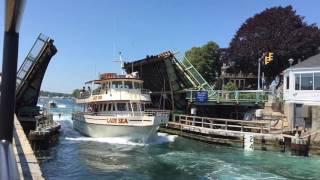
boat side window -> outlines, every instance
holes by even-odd
[[[141,111],[143,111],[145,110],[145,104],[143,103],[141,103],[141,109],[140,107]]]
[[[103,105],[104,104],[100,104],[100,111],[102,111]]]
[[[139,82],[134,82],[134,88],[137,89],[141,89],[141,86]]]
[[[112,109],[112,103],[109,103],[108,106],[108,111],[111,111]]]
[[[117,111],[126,111],[126,103],[117,103]]]
[[[132,89],[133,88],[132,81],[124,81],[124,87],[128,89]]]
[[[104,104],[104,110],[105,112],[107,108],[107,104]]]
[[[112,88],[122,88],[122,81],[113,81],[112,84]]]
[[[115,111],[116,111],[116,104],[114,103],[112,103],[112,110]]]
[[[132,103],[133,112],[134,111],[138,111],[138,108],[137,103]]]
[[[132,104],[128,103],[128,110],[131,111],[132,111],[131,105]]]

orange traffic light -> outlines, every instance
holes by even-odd
[[[271,52],[270,51],[266,57],[265,55],[264,64],[268,64],[269,63],[273,60],[273,53]]]

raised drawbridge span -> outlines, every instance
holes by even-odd
[[[16,112],[18,116],[33,115],[38,114],[39,110],[37,106],[38,97],[39,95],[42,82],[44,76],[48,65],[52,57],[57,53],[57,49],[53,44],[54,41],[48,37],[42,34],[40,34],[37,38],[31,49],[20,67],[17,73],[16,90]]]

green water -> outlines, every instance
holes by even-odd
[[[62,124],[62,131],[59,143],[51,149],[50,155],[47,160],[42,163],[42,168],[47,179],[93,179],[181,179],[185,180],[192,179],[320,179],[320,157],[295,157],[285,153],[266,151],[256,151],[248,152],[238,148],[234,148],[204,143],[171,135],[161,133],[152,143],[147,145],[134,143],[124,138],[94,138],[84,137],[72,129],[72,123],[70,113],[74,108],[72,103],[63,101],[67,108],[53,110],[54,114],[62,113],[60,120],[57,115],[54,118]]]

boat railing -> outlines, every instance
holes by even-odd
[[[81,118],[82,115],[87,115],[104,116],[114,116],[118,117],[129,116],[152,116],[169,115],[170,113],[170,111],[168,110],[146,110],[144,111],[127,111],[109,112],[76,112],[72,114],[73,118],[77,119]]]
[[[79,96],[76,98],[80,99],[84,99],[88,98],[92,95],[100,95],[108,93],[108,90],[100,91],[93,91],[91,94],[91,92],[87,90],[85,91],[80,91]],[[140,89],[140,92],[139,89],[135,89],[121,88],[117,88],[116,90],[121,93],[122,92],[138,93],[145,94],[150,94],[151,91],[148,89]]]
[[[146,110],[145,109],[144,114],[148,116],[153,116],[166,115],[170,115],[171,111],[169,110],[162,110],[152,109],[148,109],[150,110]]]
[[[141,89],[141,94],[150,94],[151,91],[148,89]]]
[[[89,97],[90,97],[90,91],[80,91],[78,99],[85,99]]]

